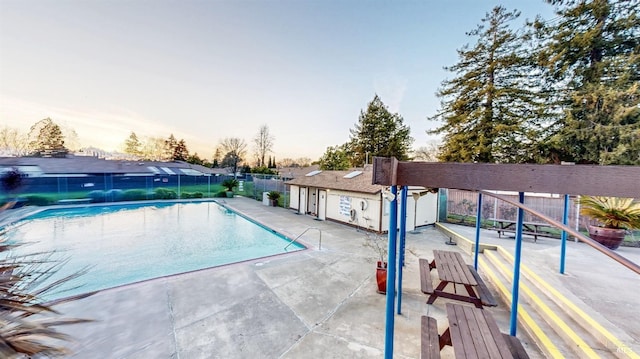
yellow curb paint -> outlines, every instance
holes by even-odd
[[[527,311],[522,308],[518,312],[521,321],[537,339],[538,344],[543,347],[543,351],[552,358],[562,359],[564,356],[528,313]],[[488,266],[482,258],[479,258],[479,264],[483,270],[483,274],[487,275],[491,279],[492,283],[496,286],[503,296],[508,305],[511,305],[511,291],[504,286],[497,276]]]
[[[521,266],[521,270],[525,272],[532,280],[537,282],[541,285],[552,295],[558,298],[564,305],[588,324],[610,342],[614,344],[618,348],[624,348],[624,354],[628,355],[629,358],[640,359],[640,357],[621,341],[617,338],[591,317],[549,284],[528,268],[525,266]],[[514,261],[513,256],[507,251],[498,245],[498,251],[513,264]]]
[[[586,357],[591,358],[600,358],[600,356],[574,331],[560,318],[527,286],[520,282],[520,289],[528,296],[530,300],[534,302],[543,313],[543,315],[550,319],[556,326],[554,329],[562,331],[569,339],[575,343],[576,348],[579,348]],[[507,274],[506,277],[513,282],[513,273],[502,263],[501,263],[494,258],[494,264],[500,267],[503,272]],[[494,256],[494,254],[488,252],[484,254],[490,257]]]

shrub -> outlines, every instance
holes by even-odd
[[[215,194],[214,197],[218,198],[227,197],[226,192],[225,190],[221,191],[220,191]]]
[[[225,187],[227,191],[233,191],[233,188],[237,187],[239,185],[239,181],[235,179],[231,178],[225,180],[221,183],[223,187]]]
[[[182,192],[181,194],[181,198],[186,199],[188,199],[193,198],[193,194],[189,192]]]
[[[177,194],[175,191],[164,188],[156,188],[154,192],[154,197],[157,199],[175,199],[177,198]]]
[[[280,192],[276,191],[269,191],[267,194],[268,199],[273,201],[277,201],[280,197]]]
[[[193,197],[191,198],[202,198],[204,197],[202,192],[195,192],[194,194],[193,192]]]
[[[124,191],[119,189],[111,189],[105,192],[105,200],[112,201],[122,201],[124,198]]]
[[[53,198],[48,196],[31,194],[32,195],[27,195],[23,196],[27,201],[26,205],[40,206],[44,206],[51,205],[55,202]]]
[[[151,198],[153,195],[148,193],[146,190],[138,189],[132,189],[124,191],[123,196],[123,200],[127,201],[131,201],[146,200],[147,198]]]
[[[105,202],[105,192],[101,190],[93,190],[88,193],[88,197],[91,198],[93,203],[98,203]]]

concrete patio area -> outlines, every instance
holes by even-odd
[[[320,250],[318,230],[309,231],[300,239],[308,246],[307,250],[152,280],[103,291],[82,300],[56,307],[64,316],[95,319],[91,323],[69,326],[63,330],[76,340],[69,346],[74,351],[73,358],[382,358],[384,354],[385,326],[385,296],[376,292],[374,250],[364,246],[365,234],[355,228],[331,222],[318,221],[286,209],[263,206],[260,202],[242,197],[224,200],[224,205],[293,239],[311,226],[322,230],[322,245]],[[394,358],[420,358],[420,316],[427,314],[437,318],[440,325],[446,325],[445,304],[447,300],[441,299],[429,306],[419,288],[418,257],[431,258],[433,249],[461,250],[445,244],[448,238],[433,227],[427,227],[407,235],[407,247],[402,293],[402,314],[395,316]],[[556,259],[559,241],[549,239],[535,243],[524,243],[527,261],[534,265],[545,265],[553,272]],[[563,290],[576,289],[579,296],[588,295],[590,286],[579,283],[582,273],[590,272],[589,258],[581,254],[568,263],[574,281],[558,280]],[[497,308],[488,308],[497,320],[502,332],[509,332],[509,308],[501,303]],[[522,329],[517,333],[532,359],[544,357]],[[494,232],[489,231],[484,241],[495,241],[507,248],[513,247],[512,240],[498,239]],[[635,248],[624,252],[640,261],[640,252]],[[447,347],[441,352],[444,358],[453,358],[452,348]],[[454,226],[471,238],[472,228]],[[569,250],[580,250],[580,244],[575,242]],[[628,332],[636,333],[637,327],[629,327]],[[463,253],[469,264],[473,259]],[[619,279],[626,281],[626,274]]]

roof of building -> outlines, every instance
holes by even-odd
[[[95,157],[75,156],[71,156],[63,158],[21,157],[0,157],[0,167],[13,167],[18,166],[22,167],[33,166],[37,166],[43,174],[102,174],[106,173],[119,174],[139,174],[143,175],[166,174],[199,175],[208,174],[228,174],[228,170],[223,168],[211,168],[179,161],[168,162],[148,161],[118,160],[107,160]]]
[[[318,165],[313,165],[305,167],[283,167],[278,170],[279,175],[284,179],[291,179],[303,176],[312,171],[320,169]]]
[[[373,194],[381,192],[384,186],[372,184],[372,171],[370,167],[363,169],[357,169],[346,171],[308,171],[305,175],[297,177],[285,183],[292,185],[330,189]],[[318,172],[312,175],[306,175],[316,172]],[[362,173],[355,174],[359,171]]]

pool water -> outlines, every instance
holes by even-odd
[[[19,255],[47,251],[56,251],[56,258],[69,258],[67,262],[50,281],[66,276],[84,268],[89,268],[88,272],[72,282],[65,284],[65,292],[50,295],[52,299],[195,270],[299,250],[305,248],[295,243],[284,250],[289,240],[213,202],[167,203],[148,205],[128,205],[85,207],[74,209],[53,209],[44,211],[24,219],[8,233],[9,241],[29,242],[15,250]],[[82,287],[68,290],[78,284]]]

